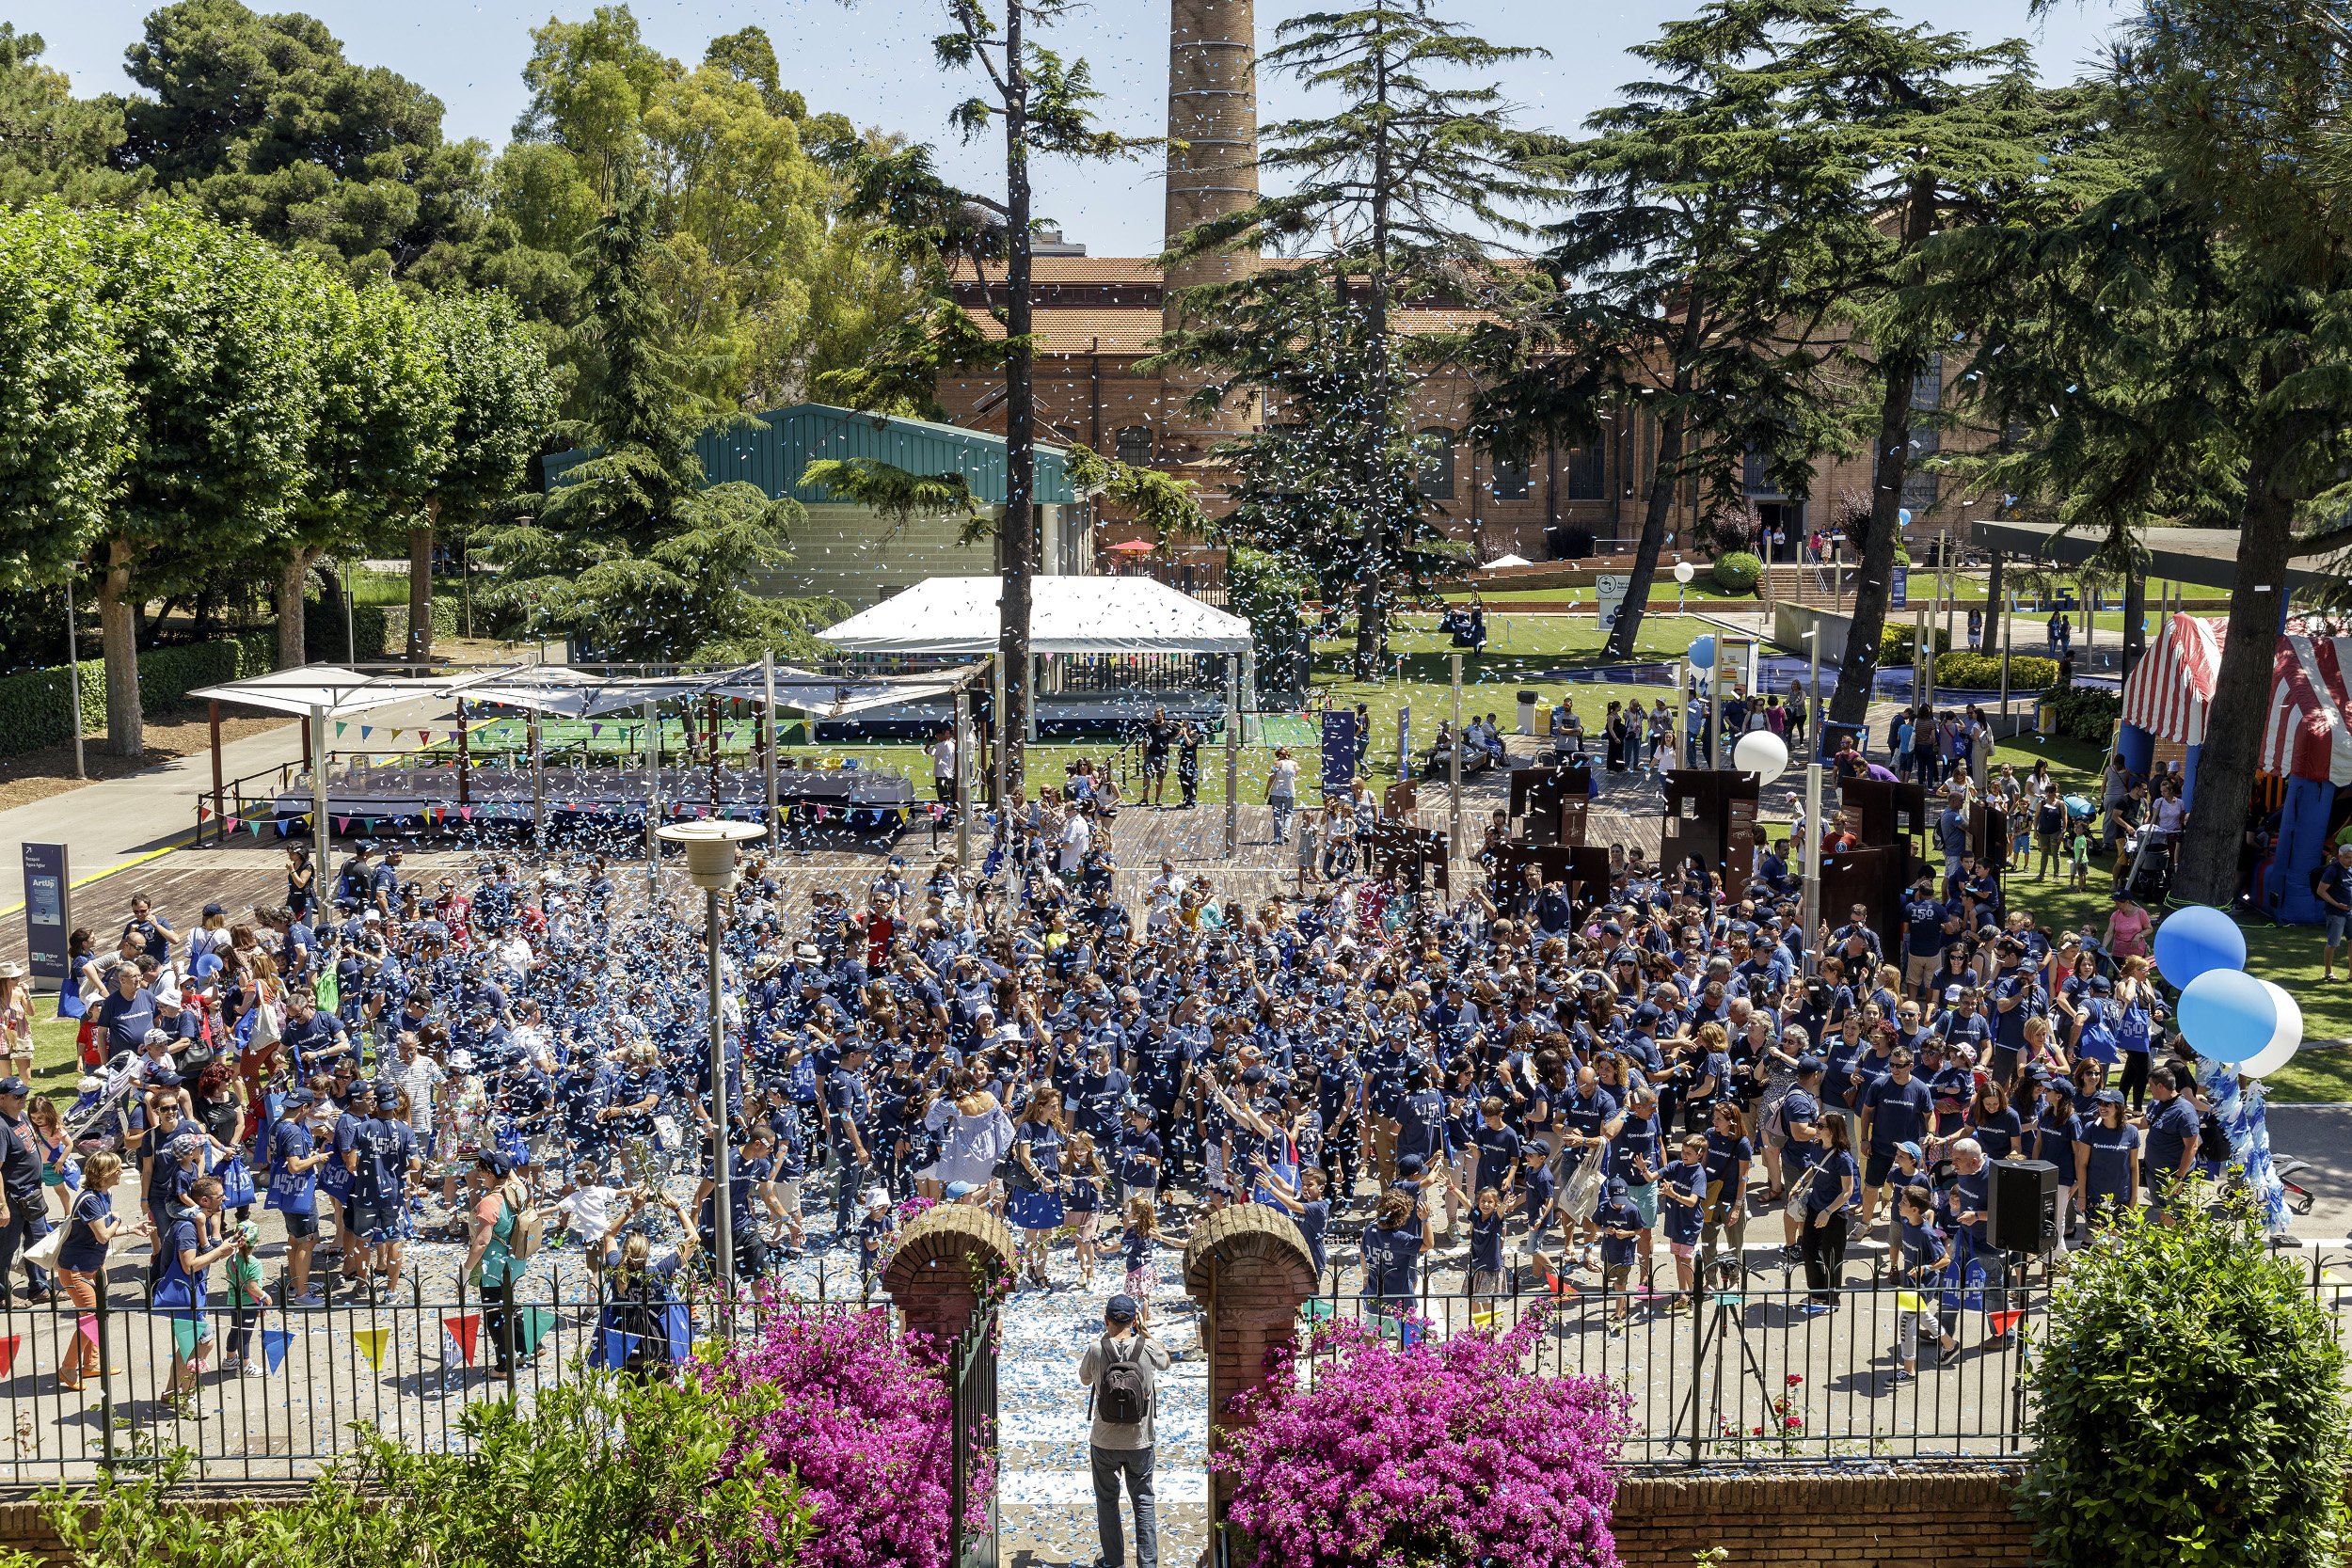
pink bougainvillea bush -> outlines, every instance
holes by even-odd
[[[884,1311],[826,1312],[813,1307],[777,1307],[755,1340],[731,1345],[702,1371],[739,1412],[726,1473],[793,1471],[813,1527],[799,1561],[806,1568],[947,1568],[952,1419],[949,1392],[937,1356],[921,1338],[894,1336]],[[968,1513],[974,1526],[986,1521],[987,1467],[978,1465]]]
[[[1616,1491],[1612,1463],[1629,1424],[1625,1398],[1593,1378],[1530,1376],[1522,1367],[1542,1321],[1533,1316],[1505,1335],[1474,1332],[1403,1348],[1352,1322],[1325,1326],[1312,1349],[1322,1367],[1311,1390],[1285,1376],[1235,1402],[1256,1418],[1213,1463],[1235,1478],[1232,1517],[1257,1544],[1261,1568],[1616,1568],[1611,1519]]]

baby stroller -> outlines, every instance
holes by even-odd
[[[2168,845],[2163,835],[2149,829],[2143,828],[2137,832],[2131,847],[2128,865],[2121,886],[2138,904],[2160,909],[2169,893],[2172,865]]]
[[[115,1136],[97,1132],[127,1102],[139,1081],[134,1068],[138,1054],[128,1051],[117,1053],[100,1073],[82,1079],[79,1096],[60,1119],[68,1146],[83,1153],[120,1150]]]

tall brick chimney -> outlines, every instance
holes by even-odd
[[[1168,133],[1172,144],[1167,158],[1166,230],[1169,243],[1196,223],[1249,207],[1259,197],[1254,0],[1171,0],[1170,84]],[[1250,411],[1231,403],[1217,418],[1208,420],[1184,411],[1183,402],[1198,382],[1171,373],[1164,385],[1163,431],[1168,458],[1196,458],[1223,435],[1250,427]],[[1174,296],[1183,288],[1246,276],[1256,268],[1256,257],[1245,253],[1207,257],[1168,272],[1163,325],[1173,331],[1182,320]]]

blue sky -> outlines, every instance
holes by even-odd
[[[641,0],[634,8],[650,43],[691,63],[710,37],[757,23],[774,38],[787,84],[803,90],[812,105],[943,144],[944,165],[957,179],[986,180],[986,150],[956,146],[945,115],[970,87],[931,64],[927,40],[942,27],[940,0]],[[450,133],[502,144],[525,97],[519,74],[532,27],[554,14],[577,18],[592,9],[592,0],[316,0],[305,8],[329,24],[356,60],[388,66],[424,85],[447,103]],[[1445,13],[1497,42],[1546,47],[1552,57],[1516,64],[1502,84],[1529,123],[1568,129],[1640,72],[1624,50],[1696,6],[1678,1],[1598,7],[1556,0],[1454,0]],[[1056,31],[1055,47],[1091,61],[1110,124],[1139,135],[1159,132],[1165,114],[1168,0],[1096,0]],[[1048,166],[1041,171],[1038,209],[1097,255],[1149,254],[1159,249],[1162,199],[1156,167],[1148,162],[1125,166]],[[1908,19],[1970,31],[1981,40],[2013,34],[2029,40],[2043,76],[2062,81],[2083,72],[2122,6],[2115,0],[2065,0],[2041,20],[2028,17],[2026,0],[1972,0],[1967,6],[1891,0],[1890,8]],[[51,64],[71,73],[80,92],[126,89],[121,51],[135,39],[152,0],[0,0],[0,15],[47,39]],[[1317,8],[1309,0],[1258,0],[1262,40],[1282,17]],[[1304,106],[1283,83],[1261,84],[1266,119]],[[259,10],[278,9],[287,0],[247,0]]]

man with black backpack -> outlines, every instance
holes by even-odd
[[[1104,1336],[1082,1356],[1079,1382],[1092,1390],[1090,1452],[1100,1545],[1096,1568],[1124,1568],[1125,1559],[1120,1512],[1120,1483],[1122,1473],[1135,1517],[1136,1568],[1156,1568],[1157,1555],[1153,1468],[1153,1419],[1157,1373],[1170,1366],[1169,1352],[1150,1334],[1147,1308],[1124,1293],[1113,1296],[1105,1307]]]

